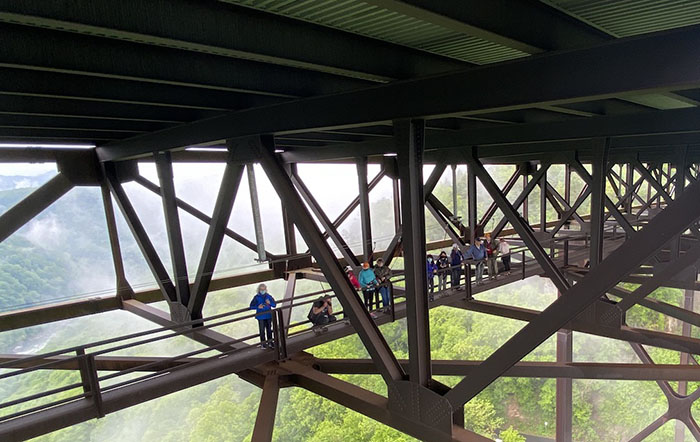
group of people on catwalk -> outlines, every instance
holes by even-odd
[[[463,266],[473,263],[475,267],[476,284],[483,285],[483,274],[486,267],[489,279],[497,279],[499,272],[497,259],[500,255],[505,274],[510,274],[511,267],[510,245],[506,239],[494,240],[488,232],[483,240],[477,237],[464,253],[458,245],[454,243],[449,257],[445,251],[441,251],[436,260],[431,254],[427,255],[426,263],[427,285],[429,293],[433,293],[435,285],[435,277],[438,277],[438,291],[447,289],[447,279],[450,278],[450,284],[453,289],[461,286],[461,280],[463,273]]]
[[[438,291],[446,290],[449,276],[451,289],[460,289],[464,266],[474,264],[476,283],[482,285],[485,268],[490,279],[496,279],[500,271],[496,258],[500,257],[505,274],[510,274],[511,266],[510,245],[506,239],[495,240],[487,233],[484,239],[476,238],[464,253],[456,243],[449,254],[442,250],[436,259],[429,253],[426,259],[426,269],[428,296],[432,302],[435,285],[435,276],[438,280]],[[391,288],[391,270],[380,257],[372,268],[368,261],[363,262],[359,274],[356,276],[351,265],[344,268],[348,279],[355,289],[362,292],[365,306],[373,318],[377,317],[375,309],[388,314],[391,310],[390,292]],[[259,326],[260,341],[263,348],[274,348],[271,311],[277,306],[275,300],[267,291],[266,284],[260,284],[250,304],[250,309],[255,310]],[[326,330],[326,325],[337,320],[333,312],[332,296],[327,294],[314,301],[306,318],[314,325],[314,331]]]

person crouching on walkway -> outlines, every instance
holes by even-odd
[[[336,321],[337,319],[333,314],[332,300],[330,295],[327,295],[320,298],[314,302],[307,317],[314,326],[323,328],[325,325]]]
[[[256,310],[256,319],[258,320],[260,341],[263,348],[273,348],[274,346],[272,330],[272,322],[271,309],[277,306],[273,297],[267,292],[267,288],[265,284],[259,284],[257,292],[250,304],[250,310]]]
[[[371,313],[374,309],[375,299],[377,296],[376,289],[378,282],[375,273],[370,267],[368,262],[362,262],[362,269],[359,274],[359,283],[363,292],[365,306]],[[376,316],[372,313],[372,317]]]

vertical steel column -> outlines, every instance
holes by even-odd
[[[528,202],[529,198],[527,194],[524,200],[523,199],[522,208],[522,217],[525,221],[528,225],[529,223],[528,206],[529,206]],[[522,184],[524,190],[527,187],[528,183],[528,172],[524,171],[523,173]]]
[[[690,290],[686,289],[684,299],[684,310],[693,311],[694,305],[694,290]],[[681,421],[676,421],[675,436],[675,442],[683,442],[685,439],[685,424]],[[692,333],[692,325],[689,323],[684,321],[682,324],[682,336],[690,337]],[[679,381],[677,393],[682,396],[687,396],[687,381]],[[680,365],[689,365],[691,356],[688,353],[680,353]]]
[[[271,442],[273,434],[275,418],[279,393],[279,376],[276,374],[267,374],[265,378],[257,415],[252,435],[251,442]]]
[[[169,243],[177,301],[184,306],[188,306],[190,299],[190,290],[189,281],[178,211],[176,200],[173,176],[172,163],[170,152],[166,151],[155,154],[156,167],[162,192],[162,200],[165,218],[166,229]]]
[[[359,196],[359,203],[361,223],[362,247],[364,260],[371,263],[373,251],[371,225],[370,206],[367,167],[367,157],[360,157],[356,159],[356,165],[358,178]]]
[[[295,293],[296,285],[297,273],[290,273],[288,277],[286,286],[285,291],[284,299],[289,300],[289,303],[282,312],[282,316],[283,322],[285,328],[281,331],[286,339],[289,332],[289,326],[291,318],[292,312],[293,301]]]
[[[116,287],[117,297],[121,299],[131,299],[133,295],[133,291],[126,278],[123,260],[117,230],[115,214],[110,192],[105,182],[101,183],[101,189],[106,222],[109,238],[112,257],[116,279]]]
[[[547,187],[547,172],[545,171],[540,179],[540,232],[546,232],[546,228],[547,214],[546,215],[547,207],[546,189]]]
[[[431,377],[429,323],[425,259],[426,251],[424,195],[422,170],[425,139],[425,120],[401,120],[394,122],[394,132],[397,145],[399,172],[401,186],[402,220],[403,218],[402,232],[404,248],[404,262],[405,272],[409,362],[409,380],[427,387]]]
[[[470,164],[467,164],[467,176],[468,222],[470,233],[469,243],[473,244],[476,237],[478,228],[477,221],[477,192],[476,175],[474,171],[474,167]]]
[[[592,169],[591,198],[591,205],[590,232],[591,236],[590,259],[590,267],[593,268],[599,264],[602,260],[603,248],[604,222],[604,205],[606,184],[608,152],[609,150],[609,138],[597,138],[592,141],[593,154]]]
[[[251,198],[251,206],[254,224],[254,225],[258,256],[258,261],[262,262],[267,260],[266,251],[265,252],[263,230],[256,182],[253,162],[246,165],[250,196]]]
[[[626,186],[627,192],[632,192],[629,197],[625,201],[625,211],[628,215],[632,214],[632,208],[634,201],[634,190],[633,192],[634,186],[634,168],[631,163],[627,163],[626,168]]]
[[[564,198],[567,204],[571,205],[571,167],[569,163],[565,164],[564,187]]]
[[[286,253],[289,255],[293,255],[297,254],[296,234],[295,232],[294,225],[290,218],[287,208],[283,200],[282,202],[281,200],[285,245]],[[286,165],[285,168],[288,174],[291,174],[291,165]]]
[[[572,442],[572,378],[556,378],[556,440],[563,442]],[[557,362],[561,364],[571,363],[573,359],[572,344],[572,330],[559,330],[557,334],[556,350]],[[561,297],[561,293],[559,290],[557,298]]]
[[[458,216],[458,212],[457,183],[457,167],[456,163],[451,165],[452,177],[452,188],[453,214],[455,218]]]
[[[684,191],[686,179],[685,171],[687,167],[687,154],[688,146],[684,146],[677,149],[675,165],[676,172],[674,177],[675,187],[675,199]],[[671,246],[671,252],[673,256],[679,256],[681,249],[682,234],[672,241]]]
[[[395,233],[398,234],[401,229],[401,217],[400,194],[400,185],[398,179],[392,179],[393,201],[393,207],[394,217]]]

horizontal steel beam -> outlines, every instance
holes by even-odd
[[[0,332],[12,330],[99,313],[120,309],[122,304],[114,293],[110,296],[88,298],[26,308],[0,313]],[[219,278],[212,280],[209,286],[209,292],[219,291],[230,288],[259,283],[276,279],[274,270],[262,270],[241,275]],[[134,299],[146,303],[160,302],[164,299],[160,290],[154,289],[134,293]]]
[[[96,4],[87,0],[72,2],[69,8],[60,3],[48,5],[38,0],[18,2],[3,1],[0,10],[0,21],[100,36],[196,52],[212,53],[220,56],[304,69],[383,83],[389,79],[413,77],[458,69],[468,64],[440,56],[338,30],[222,2],[205,3],[186,0],[131,0]]]
[[[620,328],[605,326],[575,319],[561,328],[575,331],[619,340],[626,341],[694,354],[700,354],[700,340],[673,334],[624,326]],[[454,307],[529,322],[537,318],[541,312],[539,311],[483,301],[472,301],[457,300],[447,304]]]
[[[385,397],[347,382],[328,375],[303,364],[292,360],[280,364],[282,368],[292,373],[290,380],[297,385],[373,419],[397,429],[422,440],[441,441],[486,441],[490,439],[453,425],[451,437],[435,429],[410,420],[403,416],[388,409],[388,401]]]
[[[697,70],[694,50],[700,43],[700,27],[689,27],[676,31],[616,41],[591,48],[559,53],[397,83],[346,93],[314,98],[238,112],[163,131],[157,134],[108,144],[99,149],[100,158],[104,161],[127,158],[152,152],[240,136],[271,133],[283,134],[312,129],[350,127],[402,118],[412,118],[519,109],[545,104],[561,104],[593,97],[597,99],[624,94],[690,88],[700,84],[700,74]],[[557,78],[557,82],[542,84],[545,72],[548,78]],[[492,84],[500,85],[495,94]]]
[[[59,173],[44,184],[32,192],[13,206],[6,210],[0,217],[0,242],[5,240],[36,216],[73,188],[73,184],[65,174]]]
[[[45,72],[16,68],[0,68],[0,94],[7,96],[33,96],[56,99],[70,99],[111,104],[136,104],[166,109],[177,107],[218,111],[238,109],[273,104],[284,100],[283,98],[216,90],[210,90],[174,85],[137,82],[123,79],[96,77],[57,72]]]
[[[468,35],[531,54],[550,50],[569,49],[595,45],[611,39],[609,35],[579,20],[575,20],[546,4],[534,2],[516,2],[505,0],[492,0],[485,2],[478,0],[442,0],[438,2],[427,0],[404,0],[400,2],[420,10],[410,15],[441,25]],[[374,4],[400,3],[392,0],[371,0]],[[451,26],[447,19],[458,23]]]
[[[199,358],[184,358],[176,360],[171,360],[171,358],[163,357],[123,356],[96,356],[94,360],[97,371],[114,371],[133,370],[139,372],[151,372],[164,370],[200,360]],[[6,368],[29,368],[53,362],[57,363],[42,369],[50,370],[80,370],[79,366],[78,359],[73,356],[67,356],[61,355],[23,361],[24,359],[35,355],[7,354],[0,354],[0,363],[6,363],[15,362]]]
[[[373,83],[362,80],[284,66],[277,66],[248,60],[227,58],[202,52],[184,51],[171,47],[146,45],[130,41],[123,41],[96,37],[100,34],[86,35],[2,23],[0,27],[5,42],[0,49],[1,66],[38,71],[56,71],[95,77],[105,77],[160,84],[167,84],[280,97],[306,96],[345,91],[367,86]]]
[[[571,363],[549,362],[519,362],[502,375],[505,377],[544,378],[595,379],[602,380],[659,380],[678,381],[682,380],[695,381],[700,380],[700,370],[690,365],[658,364],[604,363]],[[314,364],[320,371],[330,374],[378,374],[372,361],[367,359],[315,359]],[[473,369],[484,361],[461,360],[431,360],[433,375],[448,376],[469,376]],[[407,368],[407,360],[399,360],[403,366]]]

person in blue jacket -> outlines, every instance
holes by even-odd
[[[453,244],[452,250],[450,254],[451,276],[451,286],[453,289],[457,289],[461,283],[462,268],[462,264],[464,257],[460,249],[459,248],[458,244]]]
[[[376,291],[378,283],[375,273],[370,267],[369,262],[362,262],[362,269],[359,274],[359,281],[363,294],[365,306],[371,313],[374,309],[375,299],[378,298]],[[377,307],[379,303],[377,299]]]
[[[487,253],[486,249],[482,243],[480,238],[475,238],[474,243],[470,247],[467,252],[467,258],[476,261],[475,265],[476,273],[476,280],[477,284],[482,284],[482,280],[485,260],[487,257]]]
[[[438,269],[437,263],[435,261],[432,255],[428,253],[426,261],[426,265],[427,287],[432,299],[432,294],[434,290],[434,277]]]
[[[256,318],[259,324],[259,333],[261,344],[263,348],[273,348],[274,346],[272,330],[272,320],[271,309],[277,306],[273,297],[267,292],[267,288],[265,284],[259,284],[257,292],[250,304],[250,310],[256,310]]]

